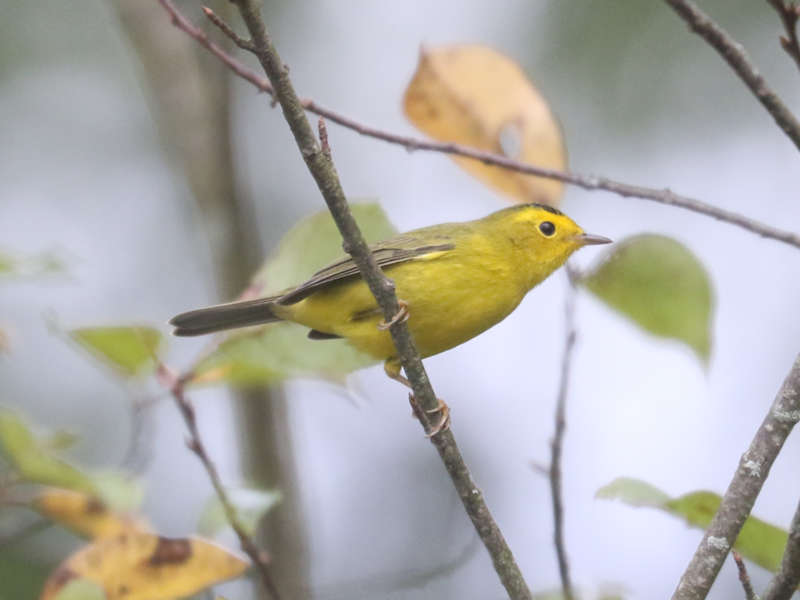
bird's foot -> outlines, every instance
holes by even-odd
[[[398,299],[398,303],[399,309],[395,315],[388,321],[382,320],[377,326],[379,330],[388,330],[393,324],[405,322],[409,319],[409,310],[408,305],[405,301]]]
[[[426,433],[426,437],[430,438],[450,428],[450,410],[448,405],[441,399],[437,397],[437,407],[423,411],[428,414],[440,413],[440,420]],[[427,419],[423,422],[422,415],[423,410],[419,405],[415,396],[409,393],[409,401],[412,408],[412,415],[424,423]]]

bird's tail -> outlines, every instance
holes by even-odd
[[[175,326],[174,335],[181,336],[193,336],[231,329],[273,322],[283,320],[273,312],[274,298],[261,298],[253,300],[240,301],[193,310],[177,315],[170,320],[170,324]]]

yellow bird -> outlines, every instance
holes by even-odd
[[[530,290],[563,264],[574,251],[586,245],[611,243],[606,237],[588,234],[559,210],[540,204],[524,204],[504,209],[474,221],[436,225],[407,232],[371,246],[376,262],[394,282],[408,326],[421,356],[427,357],[452,348],[478,335],[508,316]],[[308,338],[317,340],[344,338],[358,349],[384,362],[385,373],[408,386],[408,381],[400,374],[401,365],[380,309],[351,258],[344,258],[320,270],[304,283],[271,297],[212,306],[180,314],[171,320],[175,335],[190,336],[284,320],[298,323],[309,328]]]

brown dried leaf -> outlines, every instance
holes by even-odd
[[[149,531],[149,525],[143,520],[133,516],[114,512],[101,500],[94,496],[59,488],[50,488],[41,492],[33,502],[33,507],[44,516],[81,536],[95,539],[113,537],[127,531]]]
[[[102,586],[108,600],[168,600],[193,594],[215,583],[241,575],[249,565],[247,561],[212,543],[198,538],[172,539],[148,533],[127,532],[117,536],[98,540],[75,553],[53,572],[46,583],[39,600],[53,600],[64,586],[76,578],[83,578]]]
[[[405,93],[404,108],[407,116],[415,126],[436,140],[456,143],[499,154],[539,166],[562,170],[566,168],[566,153],[560,127],[546,102],[516,63],[495,50],[480,45],[455,45],[421,51],[417,70]],[[452,157],[460,166],[492,187],[522,202],[541,202],[555,206],[559,204],[563,189],[562,182],[516,173],[470,159]]]

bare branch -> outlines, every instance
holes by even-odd
[[[158,379],[170,392],[183,418],[189,432],[188,447],[200,460],[206,471],[217,496],[223,508],[226,518],[239,540],[241,548],[251,560],[258,574],[264,589],[273,600],[280,600],[280,596],[272,578],[269,567],[269,559],[265,552],[261,551],[247,532],[239,519],[236,509],[230,500],[224,487],[216,467],[206,450],[197,426],[196,414],[192,403],[185,395],[184,387],[185,379],[176,376],[166,365],[159,364],[157,375]]]
[[[206,17],[230,39],[231,39],[236,46],[247,51],[254,52],[255,48],[254,44],[250,41],[238,36],[229,25],[209,8],[204,6],[202,9]]]
[[[273,45],[260,14],[259,5],[256,0],[234,0],[255,45],[255,53],[270,81],[302,156],[318,186],[343,237],[345,251],[350,254],[381,308],[387,324],[400,310],[393,283],[381,272],[368,248],[350,211],[335,168],[330,158],[317,142],[302,105],[294,90],[286,68]],[[406,324],[401,319],[390,327],[390,332],[418,403],[422,407],[421,421],[426,432],[437,449],[458,491],[466,510],[491,556],[496,570],[511,599],[531,599],[531,594],[504,538],[487,507],[465,464],[450,429],[435,431],[436,424],[429,416],[439,405]]]
[[[741,458],[738,467],[717,511],[705,533],[673,596],[673,600],[702,600],[706,597],[725,559],[747,518],[776,458],[789,434],[800,418],[800,355],[798,355],[771,407],[757,431],[748,449]]]
[[[576,282],[577,274],[568,263],[566,267],[569,281],[565,305],[565,320],[566,338],[562,357],[561,374],[555,413],[555,432],[551,444],[551,460],[548,473],[550,485],[554,520],[554,541],[562,586],[562,595],[565,600],[573,600],[574,596],[569,571],[563,527],[564,517],[563,513],[561,459],[566,423],[566,404],[571,368],[572,357],[577,335],[575,323],[575,303],[577,292]]]
[[[764,224],[737,213],[720,208],[689,197],[677,194],[668,189],[656,189],[622,183],[603,177],[584,175],[540,167],[454,143],[442,143],[394,134],[366,125],[320,105],[309,99],[302,99],[299,104],[306,110],[362,135],[404,147],[408,150],[430,151],[469,158],[512,171],[558,180],[591,191],[597,190],[610,192],[624,197],[644,199],[698,213],[736,226],[766,238],[773,239],[800,248],[800,235]],[[158,0],[170,15],[174,25],[189,35],[218,58],[238,76],[249,82],[261,91],[273,95],[273,88],[269,81],[246,67],[209,40],[205,32],[190,23],[169,0]]]
[[[708,42],[722,57],[757,98],[799,150],[800,148],[800,122],[784,104],[778,95],[768,85],[751,61],[740,44],[689,0],[665,0],[688,25],[690,29]]]
[[[770,583],[764,596],[764,600],[789,600],[800,585],[800,503],[799,503],[790,526],[789,535],[779,571]]]
[[[797,25],[800,18],[800,6],[785,0],[766,0],[778,13],[788,37],[780,36],[780,42],[782,47],[793,60],[800,70],[800,42],[798,38]]]
[[[740,554],[735,550],[732,551],[732,556],[737,566],[740,581],[744,591],[746,600],[759,600],[753,589],[751,581],[744,562]]]

